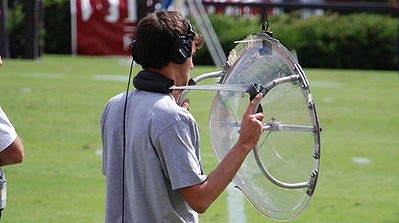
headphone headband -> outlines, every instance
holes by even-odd
[[[195,35],[195,31],[194,29],[189,21],[187,21],[188,28],[185,35],[187,39],[188,37],[189,39],[194,40],[196,33]]]

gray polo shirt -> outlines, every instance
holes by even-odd
[[[207,178],[202,172],[199,151],[199,136],[197,124],[190,113],[176,104],[172,96],[165,94],[134,90],[129,93],[126,117],[126,131],[125,166],[123,171],[122,160],[123,154],[123,113],[125,94],[118,95],[110,99],[103,112],[101,119],[101,125],[103,145],[103,172],[106,177],[106,223],[120,222],[122,211],[122,203],[125,203],[124,210],[125,222],[153,223],[164,222],[198,222],[198,214],[191,209],[178,189],[197,184],[202,182]],[[125,172],[125,190],[122,189],[122,173]]]

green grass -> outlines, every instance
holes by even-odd
[[[129,68],[129,58],[109,57],[77,57],[46,55],[40,61],[4,59],[4,65],[0,67],[0,104],[9,116],[24,141],[26,155],[23,164],[5,167],[8,180],[8,202],[1,221],[7,223],[43,223],[47,222],[68,223],[92,223],[103,222],[105,193],[104,178],[101,172],[101,157],[97,154],[101,149],[101,141],[98,121],[104,105],[110,97],[126,89],[126,81],[96,80],[95,75],[120,75],[127,79]],[[398,141],[399,125],[399,80],[398,73],[394,71],[377,71],[310,69],[304,69],[309,79],[323,129],[322,136],[322,151],[320,176],[314,197],[303,213],[291,222],[332,222],[382,222],[389,223],[399,222],[399,145]],[[209,172],[218,164],[209,143],[208,116],[213,97],[213,92],[190,92],[191,110],[197,120],[201,129],[202,156],[205,172]],[[225,192],[205,214],[201,215],[201,222],[228,222]],[[247,222],[270,222],[247,203],[246,208]],[[216,70],[215,67],[198,67],[193,70],[194,75]],[[364,157],[370,160],[370,164],[357,164],[352,161],[352,157]]]

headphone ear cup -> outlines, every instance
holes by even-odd
[[[138,57],[137,48],[137,44],[135,39],[131,44],[131,51],[133,59],[137,64],[141,64],[141,63]]]
[[[170,51],[171,61],[177,64],[182,64],[191,56],[192,52],[192,40],[184,36],[180,36],[174,43],[170,49]]]

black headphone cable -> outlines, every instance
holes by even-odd
[[[126,116],[127,106],[128,96],[130,85],[132,73],[133,63],[134,65],[134,61],[132,58],[132,62],[131,62],[129,74],[127,86],[125,96],[124,106],[123,115],[123,143],[122,166],[122,217],[121,215],[122,223],[124,222],[124,218],[125,200],[125,167],[126,147]]]

